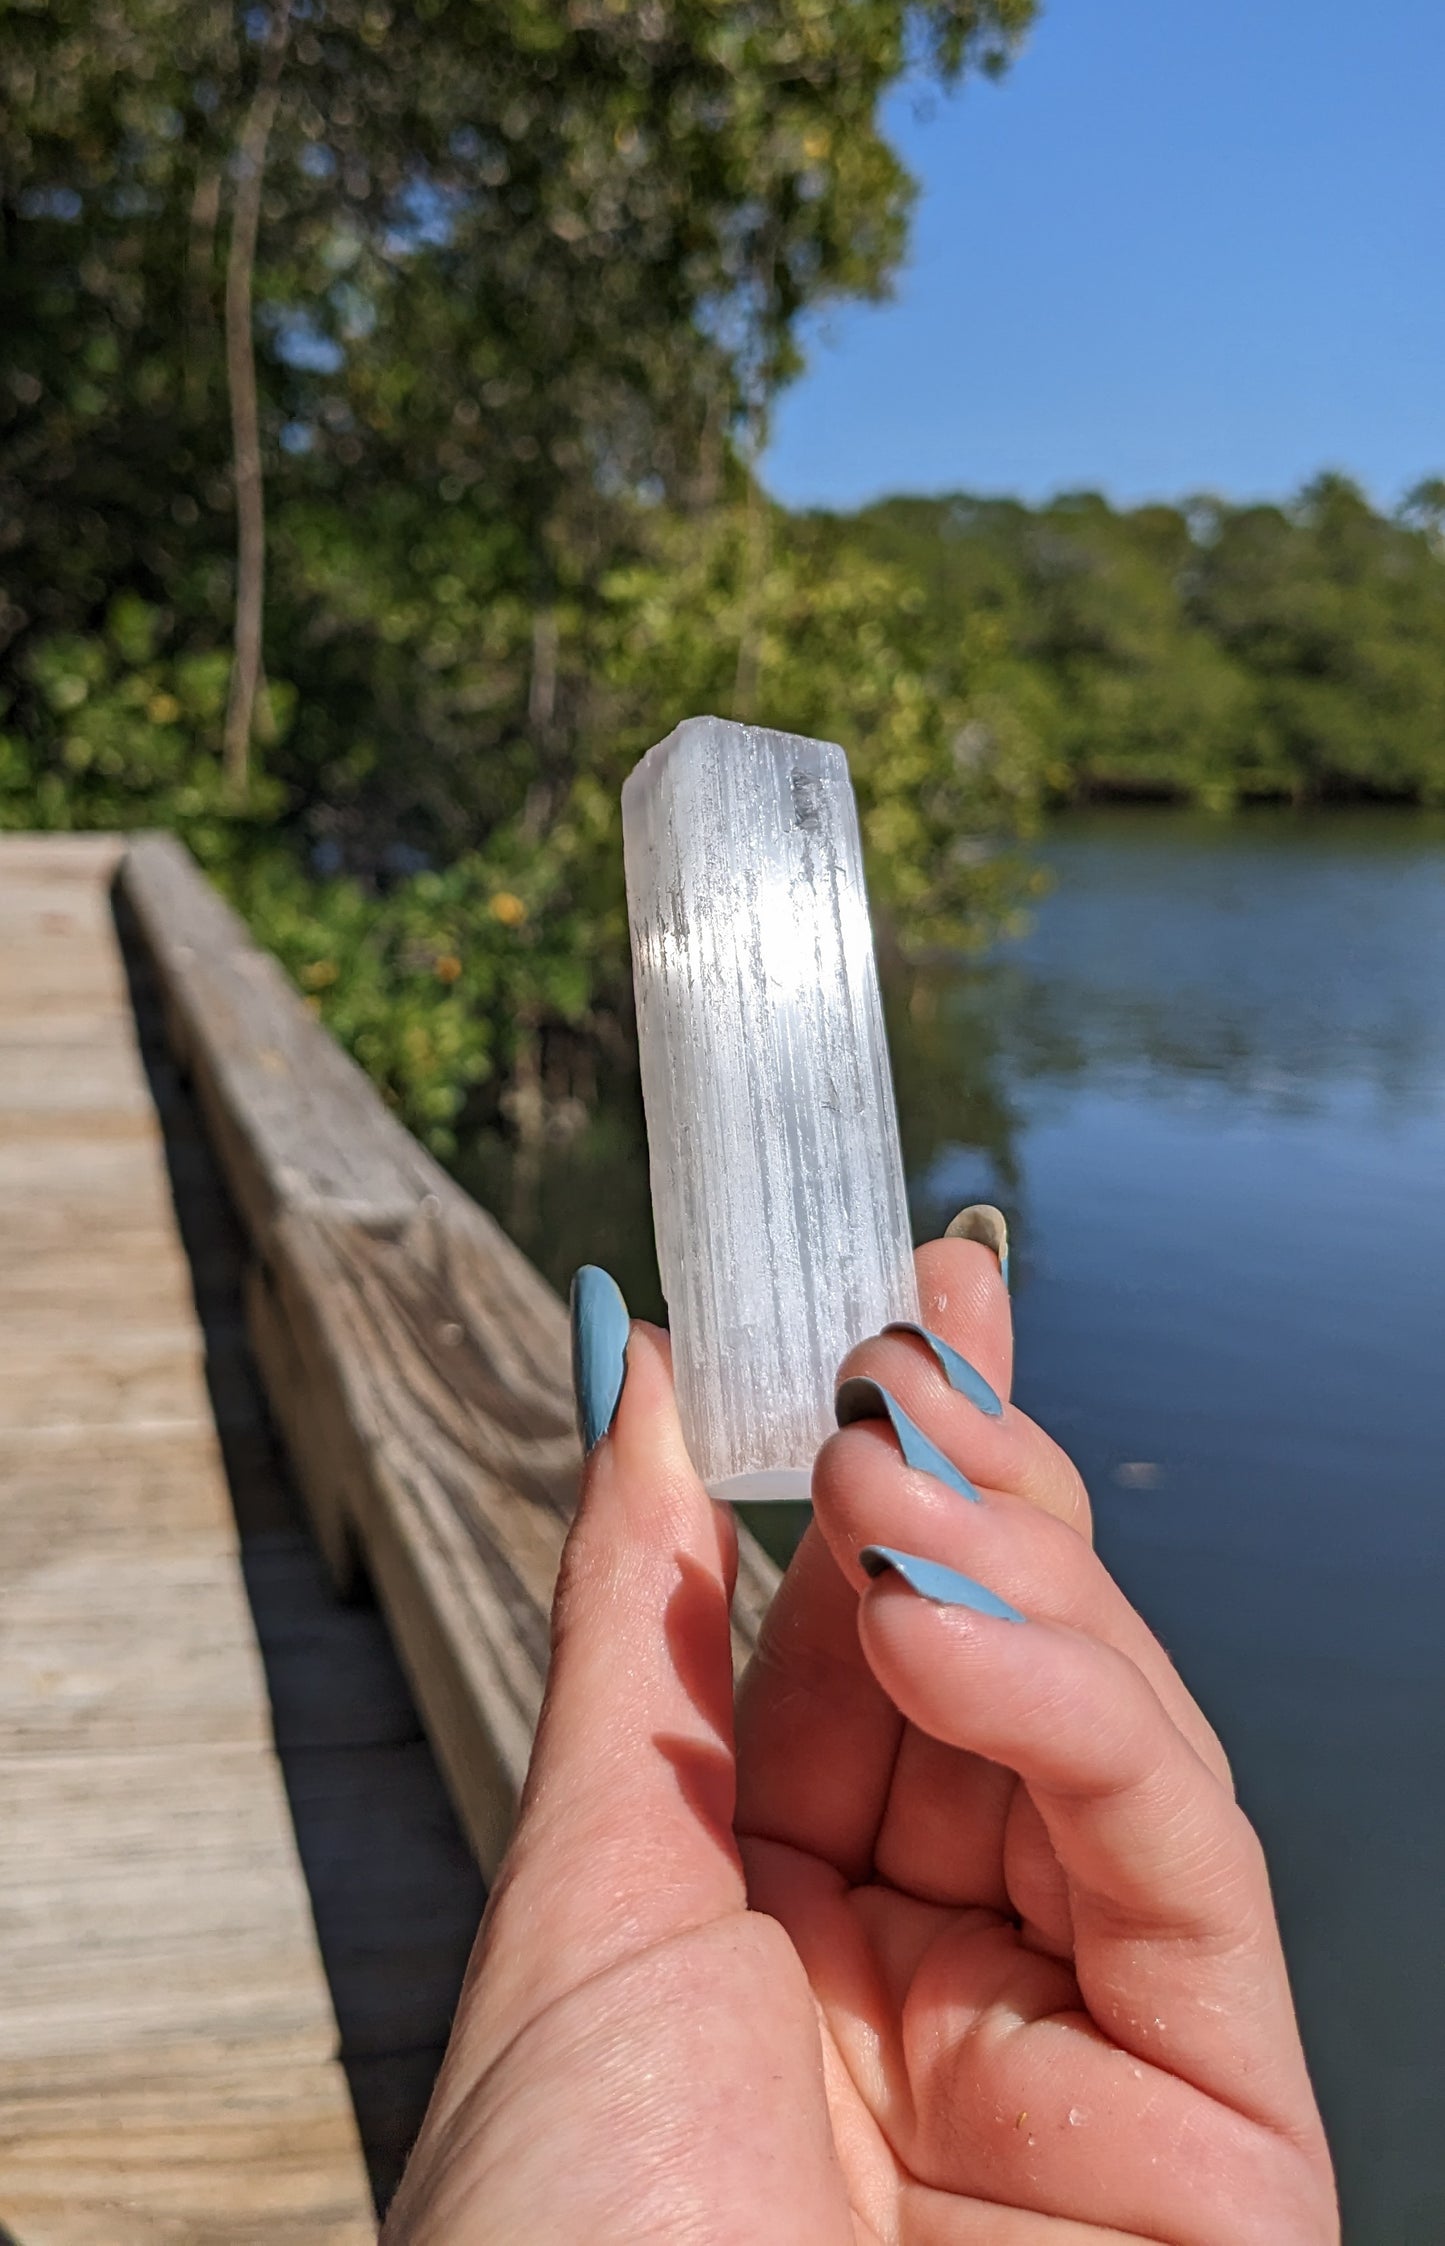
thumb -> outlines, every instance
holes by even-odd
[[[933,1332],[963,1352],[1002,1398],[1009,1397],[1013,1371],[1013,1326],[1008,1281],[1008,1228],[1000,1211],[984,1203],[961,1210],[950,1224],[943,1239],[920,1247],[916,1258],[923,1319]]]
[[[734,1779],[729,1611],[736,1546],[730,1517],[709,1499],[687,1455],[675,1404],[666,1336],[629,1320],[621,1294],[607,1273],[585,1266],[572,1287],[574,1366],[586,1453],[577,1511],[558,1572],[549,1678],[515,1835],[494,1887],[473,1970],[487,1966],[488,2016],[503,2042],[570,1988],[660,1941],[744,1907],[744,1886],[732,1830]]]

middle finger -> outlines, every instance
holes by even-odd
[[[849,1423],[825,1444],[814,1467],[815,1520],[842,1571],[861,1593],[865,1580],[855,1555],[870,1542],[927,1554],[986,1581],[993,1549],[1025,1533],[1053,1590],[1054,1618],[1114,1646],[1144,1672],[1177,1726],[1212,1771],[1228,1783],[1228,1766],[1220,1744],[1157,1639],[1126,1599],[1082,1535],[1028,1501],[990,1484],[980,1470],[979,1443],[968,1420],[925,1399],[914,1425],[939,1456],[942,1472],[906,1462],[888,1405],[893,1399],[879,1384],[856,1381],[840,1394],[840,1417]],[[915,1446],[915,1456],[926,1463],[926,1451]]]

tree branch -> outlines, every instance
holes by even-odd
[[[263,51],[257,85],[245,118],[237,148],[237,180],[226,275],[225,338],[237,521],[237,567],[233,659],[224,734],[224,768],[238,791],[247,785],[257,692],[261,677],[265,550],[264,494],[253,322],[254,270],[267,150],[279,99],[281,74],[289,28],[290,0],[276,0]]]

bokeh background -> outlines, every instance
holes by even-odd
[[[1445,20],[1420,0],[1368,21],[1341,0],[1158,8],[1155,0],[640,0],[0,1],[0,828],[175,828],[403,1116],[560,1280],[584,1257],[610,1263],[639,1310],[658,1310],[627,969],[616,796],[632,759],[680,716],[708,708],[845,741],[860,799],[919,1232],[977,1197],[1001,1202],[1015,1231],[1021,1398],[1074,1446],[1094,1485],[1104,1547],[1220,1725],[1271,1851],[1311,2056],[1338,2152],[1353,2246],[1434,2246],[1445,2233],[1437,1895],[1445,1865],[1441,1293],[1445,1256],[1445,320],[1438,283]]]

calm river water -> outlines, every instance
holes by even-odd
[[[1019,1400],[1074,1451],[1094,1491],[1102,1550],[1219,1727],[1269,1850],[1309,2049],[1343,2178],[1349,2246],[1440,2246],[1445,2229],[1445,1395],[1445,821],[1387,813],[1252,817],[1227,824],[1143,809],[1071,820],[1042,847],[1056,883],[1027,936],[981,968],[940,979],[893,1026],[895,1065],[920,1237],[972,1199],[998,1200],[1015,1230]],[[514,1227],[561,1281],[554,1244],[611,1264],[640,1311],[657,1308],[638,1120],[631,1110],[609,1118],[512,1209]],[[476,1181],[495,1203],[504,1184],[479,1158]]]

